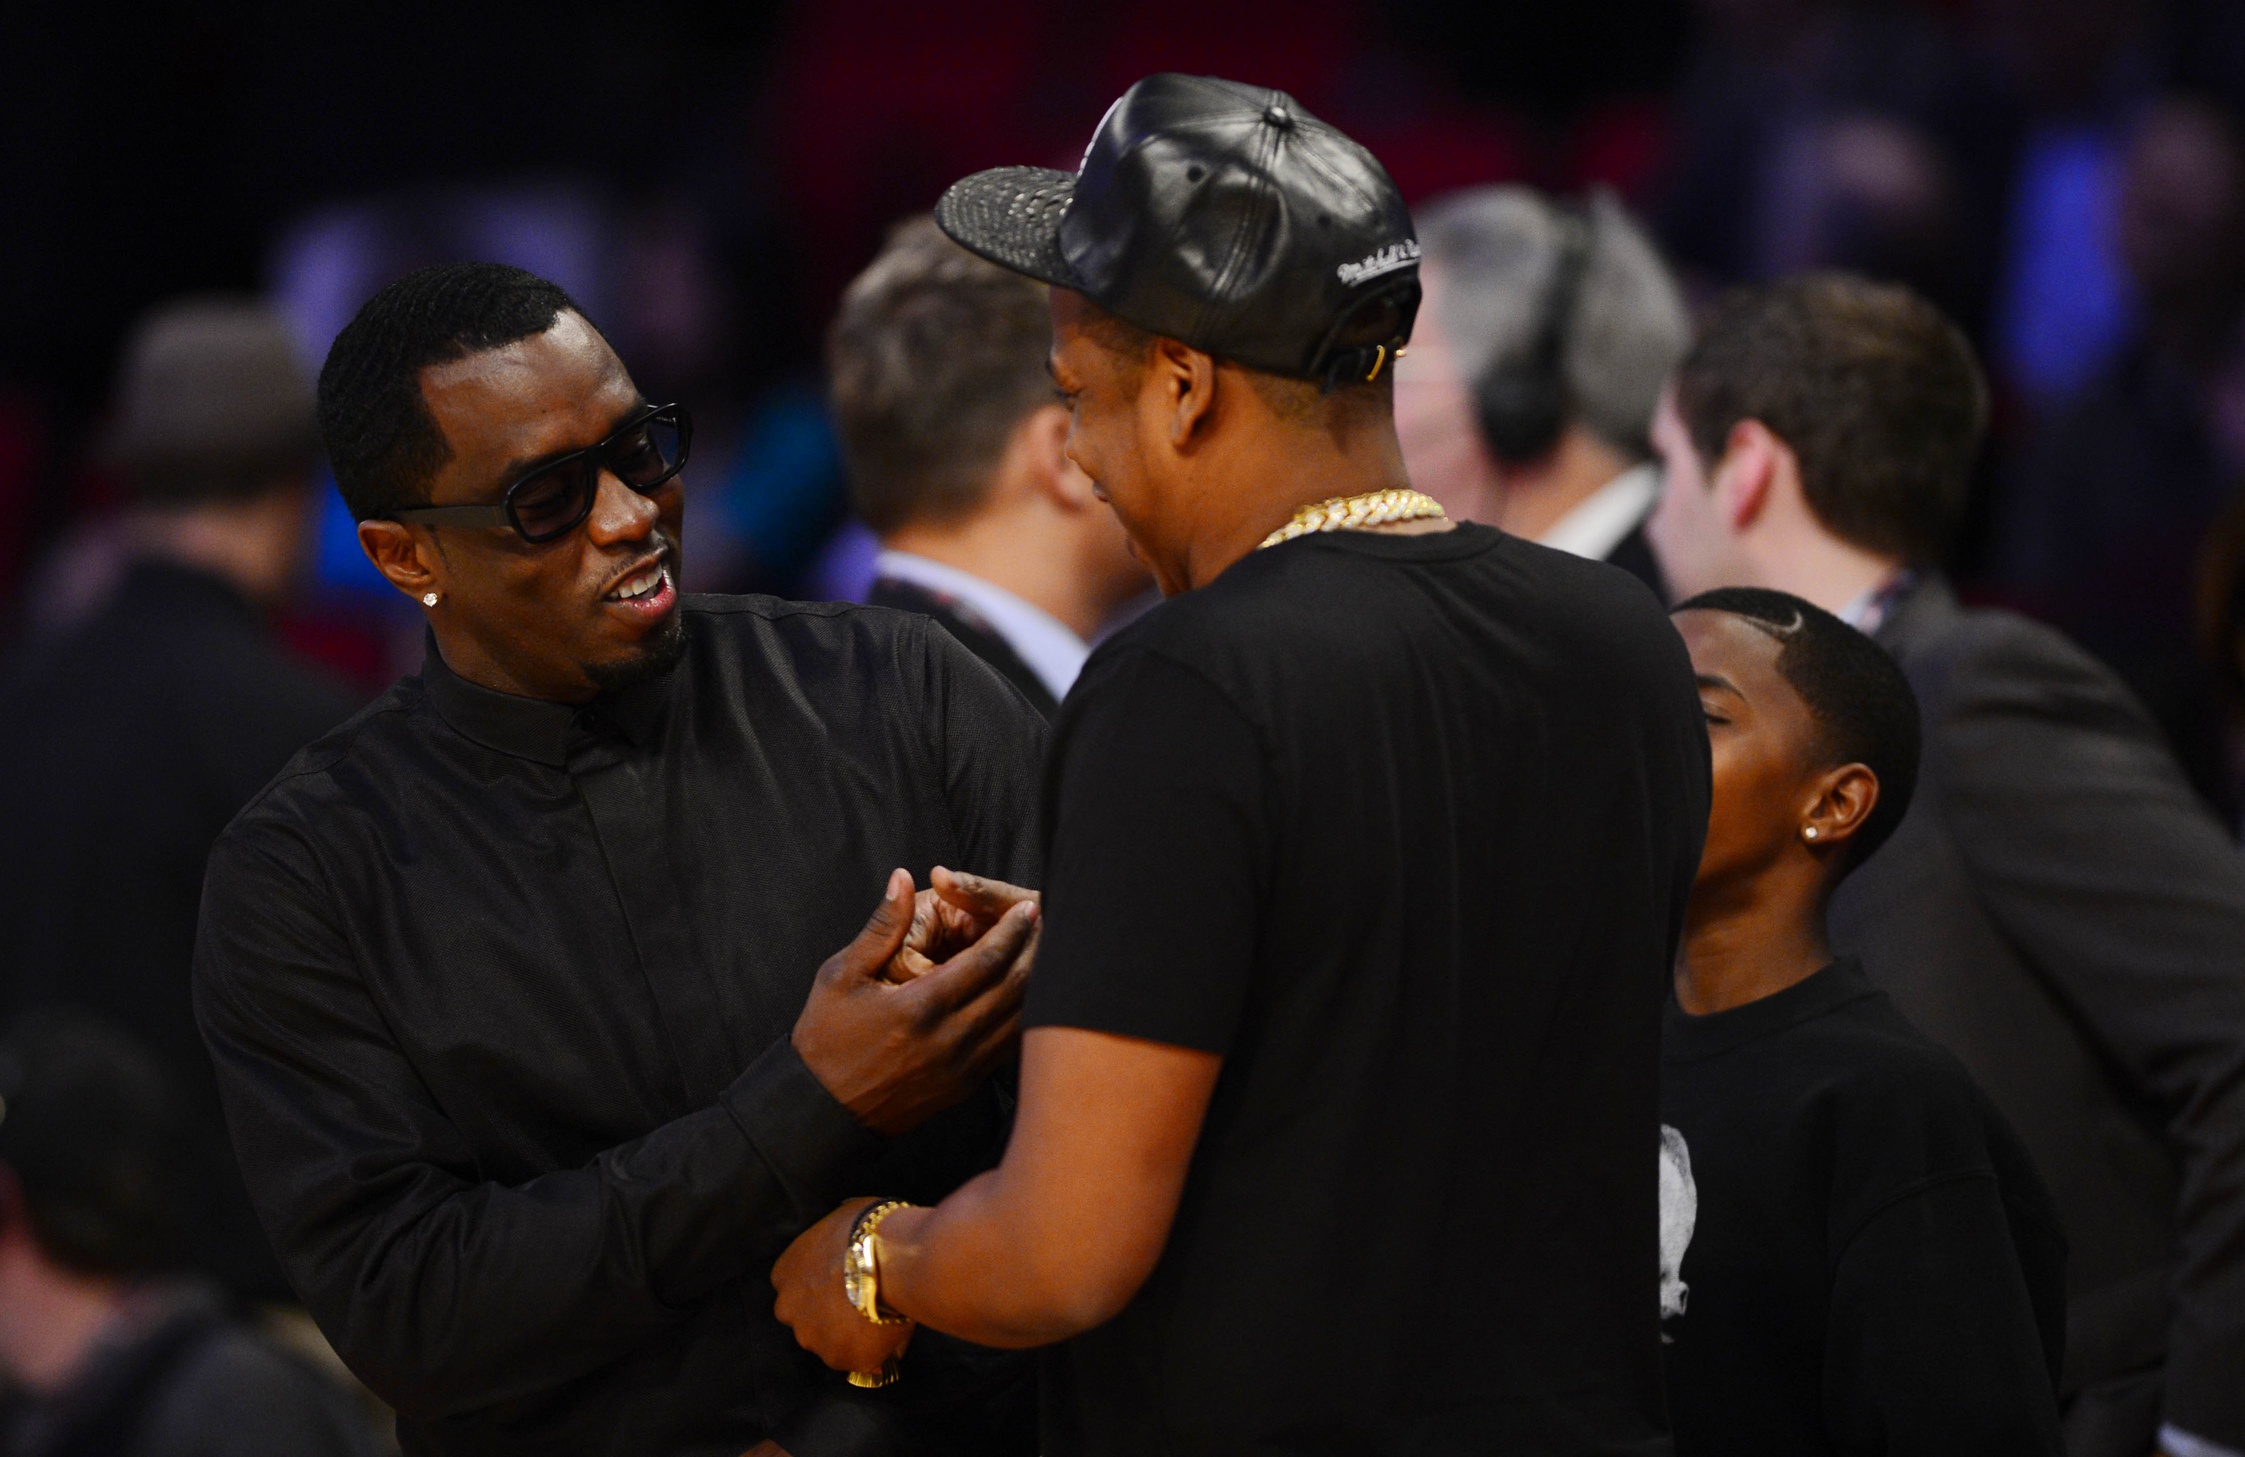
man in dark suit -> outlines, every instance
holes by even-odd
[[[1409,353],[1396,370],[1398,431],[1412,483],[1442,501],[1453,516],[1479,520],[1552,547],[1620,566],[1666,597],[1643,527],[1660,490],[1647,433],[1662,384],[1690,341],[1690,320],[1683,297],[1651,241],[1610,196],[1598,193],[1579,205],[1557,202],[1523,186],[1473,188],[1436,201],[1417,217],[1425,298]]]
[[[1043,285],[975,258],[921,216],[899,226],[883,251],[847,291],[828,339],[830,395],[855,509],[882,541],[870,604],[926,613],[1007,679],[1049,719],[1064,697],[1101,626],[1149,585],[1114,514],[1066,453],[1068,421],[1045,366],[1051,331]]]
[[[1986,387],[1964,337],[1930,305],[1904,290],[1825,274],[1737,293],[1717,308],[1664,398],[1654,431],[1668,480],[1649,533],[1670,580],[1685,594],[1734,583],[1787,589],[1839,613],[1893,651],[1921,700],[1926,752],[1918,795],[1892,841],[1841,889],[1832,910],[1834,946],[1853,952],[1918,1025],[1957,1053],[2024,1137],[2064,1215],[2070,1245],[2068,1335],[2061,1398],[2072,1457],[2221,1457],[2245,1451],[2245,862],[2190,790],[2152,720],[2111,673],[2057,633],[2010,614],[1962,608],[1932,565],[1963,498],[1986,418]]]
[[[244,1193],[190,1000],[190,971],[205,862],[226,822],[307,742],[351,715],[357,697],[282,648],[265,617],[289,592],[303,551],[316,451],[311,383],[281,318],[250,302],[212,299],[165,306],[136,329],[122,369],[108,454],[134,493],[124,528],[131,560],[114,591],[81,623],[25,646],[0,673],[0,811],[11,830],[0,853],[0,1017],[59,1002],[90,1006],[146,1042],[182,1095],[182,1135],[197,1173],[189,1259],[244,1297],[285,1301],[288,1291]]]

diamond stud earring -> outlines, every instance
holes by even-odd
[[[437,592],[432,591],[425,594],[421,600],[424,606],[433,608],[439,600],[439,596]]]
[[[1802,833],[1806,839],[1813,840],[1817,838],[1819,833],[1818,828],[1814,825],[1809,825],[1804,828]]]

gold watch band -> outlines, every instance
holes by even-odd
[[[907,1318],[886,1313],[880,1303],[878,1262],[876,1240],[879,1225],[891,1213],[909,1206],[905,1200],[886,1200],[870,1205],[853,1219],[844,1253],[844,1296],[863,1318],[875,1324],[892,1325],[908,1323]]]

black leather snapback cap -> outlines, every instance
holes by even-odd
[[[1389,175],[1369,152],[1279,91],[1165,72],[1138,81],[1108,109],[1075,174],[1037,167],[1006,167],[973,174],[948,188],[934,211],[941,230],[967,249],[1006,268],[1076,292],[1130,324],[1253,368],[1328,385],[1376,376],[1408,339],[1419,301],[1417,240],[1407,208]]]

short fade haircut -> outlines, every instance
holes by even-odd
[[[584,313],[561,287],[521,269],[495,263],[464,263],[425,268],[389,284],[371,297],[334,341],[318,379],[317,421],[342,497],[356,520],[378,519],[426,501],[429,481],[450,457],[450,448],[423,397],[419,375],[425,369],[546,332],[564,312]]]
[[[0,1164],[13,1173],[21,1194],[21,1211],[42,1253],[55,1264],[88,1276],[137,1276],[170,1267],[179,1259],[184,1202],[194,1193],[184,1177],[176,1094],[152,1056],[133,1036],[90,1013],[71,1008],[43,1008],[22,1014],[0,1039]]]
[[[1759,588],[1727,587],[1699,594],[1677,605],[1671,612],[1712,611],[1740,617],[1781,643],[1776,669],[1806,706],[1819,731],[1817,749],[1827,768],[1861,762],[1876,776],[1880,787],[1878,802],[1853,839],[1851,852],[1841,869],[1842,879],[1888,840],[1905,815],[1914,792],[1921,756],[1921,726],[1916,696],[1897,663],[1877,642],[1827,611],[1791,594]]]
[[[1581,211],[1589,240],[1568,317],[1557,325],[1564,346],[1558,363],[1569,416],[1610,447],[1641,460],[1650,454],[1649,431],[1662,388],[1692,339],[1691,318],[1683,295],[1654,243],[1610,194],[1598,191]],[[1434,301],[1461,375],[1471,389],[1493,369],[1525,362],[1546,336],[1564,252],[1563,213],[1551,200],[1524,186],[1476,187],[1435,200],[1416,220],[1426,263],[1441,275]]]
[[[827,338],[829,394],[854,511],[874,532],[884,534],[915,522],[957,520],[979,507],[1015,427],[1038,408],[1058,402],[1047,368],[1051,329],[1046,286],[975,256],[943,235],[930,215],[909,218],[892,230],[879,256],[848,286]]]
[[[1921,564],[1939,559],[1963,510],[1988,414],[1987,384],[1964,333],[1932,304],[1908,289],[1843,274],[1808,274],[1732,291],[1717,303],[1675,376],[1675,405],[1700,455],[1710,466],[1724,455],[1731,430],[1743,420],[1757,420],[1785,442],[1796,456],[1807,503],[1825,528],[1854,546]]]

